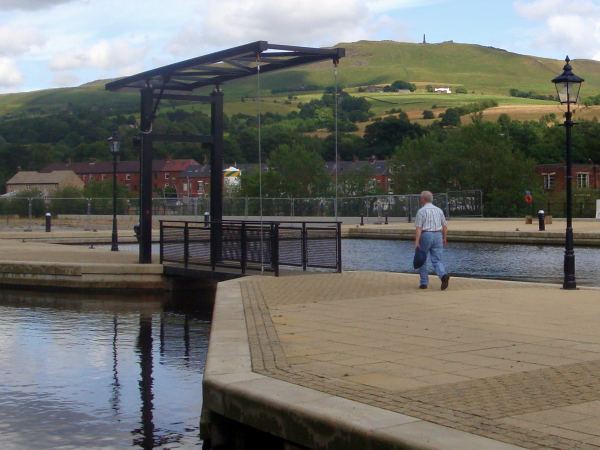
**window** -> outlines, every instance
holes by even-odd
[[[125,180],[129,181],[130,179],[131,181],[131,174],[127,173],[125,176]]]
[[[168,180],[169,178],[169,173],[165,173],[165,180]]]
[[[542,174],[543,178],[543,186],[545,190],[550,190],[554,189],[555,185],[555,174],[554,172],[552,173],[544,173]]]
[[[105,174],[102,174],[101,179],[104,180],[105,180]]]
[[[580,188],[588,188],[589,186],[589,173],[585,172],[578,172],[577,175],[577,187]]]
[[[188,191],[188,185],[187,183],[183,183],[183,191],[186,192]]]

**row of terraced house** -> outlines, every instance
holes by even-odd
[[[167,191],[176,192],[178,197],[201,197],[210,193],[210,164],[200,164],[193,159],[166,159],[153,161],[153,173],[152,177],[153,189],[157,196],[163,196]],[[29,187],[36,185],[33,179],[38,180],[54,173],[66,173],[71,171],[81,179],[84,185],[94,182],[112,180],[113,174],[113,164],[109,161],[92,161],[88,162],[77,162],[55,163],[48,165],[38,172],[20,172],[7,182],[7,192],[18,190],[18,186]],[[360,169],[366,165],[371,166],[372,181],[377,188],[384,192],[389,192],[390,187],[389,161],[371,159],[367,161],[339,161],[337,165],[338,176]],[[117,183],[134,195],[138,193],[140,184],[139,161],[118,161],[116,171]],[[240,174],[253,172],[258,170],[258,164],[233,164]],[[327,169],[331,176],[335,176],[336,168],[336,162],[326,162]],[[267,165],[263,164],[262,171],[268,170]],[[29,176],[32,182],[26,181]]]

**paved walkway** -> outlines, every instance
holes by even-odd
[[[250,278],[240,282],[248,331],[253,371],[274,378],[506,443],[529,448],[600,448],[600,290],[563,291],[558,286],[453,278],[447,291],[417,289],[417,276],[383,273],[357,272],[338,275],[309,275],[304,277]]]
[[[137,253],[124,251],[112,252],[107,247],[95,248],[90,248],[86,246],[51,244],[40,242],[24,242],[14,239],[0,239],[0,262],[5,261],[53,262],[62,263],[89,263],[136,264],[138,261]]]

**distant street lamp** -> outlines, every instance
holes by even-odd
[[[114,131],[112,136],[108,138],[109,149],[113,157],[113,217],[112,230],[111,251],[118,251],[117,218],[117,174],[116,176],[117,168],[117,157],[120,151],[120,143],[119,138],[116,131]]]
[[[566,218],[567,222],[566,227],[565,249],[564,260],[564,274],[563,289],[576,289],[575,268],[575,258],[573,244],[572,213],[572,156],[571,151],[572,147],[571,134],[574,123],[572,119],[571,105],[575,105],[578,100],[581,85],[584,80],[573,73],[568,55],[565,60],[566,64],[564,65],[563,72],[552,80],[556,88],[560,103],[567,105],[564,124],[566,132],[566,177],[565,175],[567,204]]]

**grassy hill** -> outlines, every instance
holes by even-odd
[[[547,105],[551,108],[552,102],[537,101],[508,97],[508,90],[512,88],[544,94],[552,94],[555,90],[550,80],[561,71],[564,62],[512,53],[500,49],[476,45],[452,43],[428,44],[417,44],[388,41],[361,41],[353,43],[340,43],[347,51],[339,66],[339,82],[347,88],[388,83],[400,79],[414,83],[420,88],[413,94],[364,94],[372,103],[376,112],[382,113],[387,109],[398,107],[413,110],[429,108],[435,105],[442,108],[493,96],[500,104]],[[77,87],[45,90],[24,93],[0,95],[0,116],[18,117],[24,115],[46,114],[68,109],[95,108],[137,113],[138,97],[134,94],[112,93],[103,90],[104,82],[100,80]],[[263,75],[264,109],[283,113],[295,109],[297,102],[309,100],[315,94],[301,91],[309,86],[319,90],[334,83],[332,63],[325,62],[278,73]],[[254,102],[240,101],[243,96],[256,96],[255,79],[244,79],[225,86],[228,113],[240,112],[255,113]],[[574,60],[574,71],[586,80],[582,90],[582,97],[596,95],[600,90],[600,62],[588,60]],[[469,95],[435,96],[423,92],[426,84],[463,86],[469,91]],[[298,96],[292,103],[286,102],[288,93]],[[279,92],[272,96],[271,91]]]

